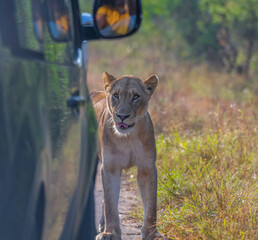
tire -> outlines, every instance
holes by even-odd
[[[94,190],[94,186],[95,184],[93,183],[90,190],[88,200],[83,214],[81,223],[80,227],[76,240],[94,240],[97,233],[95,223],[95,207]]]

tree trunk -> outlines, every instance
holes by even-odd
[[[248,40],[247,53],[246,60],[244,68],[244,74],[247,78],[247,80],[249,76],[249,72],[250,64],[252,56],[254,44],[254,40],[255,39],[251,38],[249,39]]]
[[[224,64],[225,64],[228,73],[232,72],[235,69],[236,65],[236,61],[238,53],[238,50],[231,40],[231,33],[228,27],[222,27],[218,33],[217,37],[221,46],[223,47],[223,49],[220,53],[221,56]]]

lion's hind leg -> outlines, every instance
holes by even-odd
[[[156,167],[154,164],[152,169],[142,169],[138,168],[137,181],[140,192],[140,193],[142,200],[144,215],[142,231],[142,239],[147,240],[155,239],[155,238],[158,234],[156,227],[156,223],[157,201],[157,172]]]
[[[102,206],[102,211],[100,220],[99,225],[99,231],[100,233],[104,232],[105,223],[104,210],[104,201],[103,199]]]

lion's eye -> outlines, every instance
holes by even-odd
[[[132,101],[133,100],[134,101],[138,100],[140,96],[138,94],[134,94]]]
[[[113,96],[113,98],[118,99],[119,97],[118,93],[114,93]]]

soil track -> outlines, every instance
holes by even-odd
[[[130,212],[137,206],[141,205],[139,198],[139,191],[135,188],[134,184],[128,181],[128,177],[124,174],[122,174],[121,183],[120,195],[119,202],[119,208],[120,224],[122,232],[122,240],[141,240],[141,231],[140,231],[142,223],[135,222],[135,220],[130,216]],[[98,230],[99,221],[101,216],[102,207],[103,191],[101,179],[100,168],[100,164],[99,164],[97,176],[96,180],[95,195],[96,218],[96,225]]]

